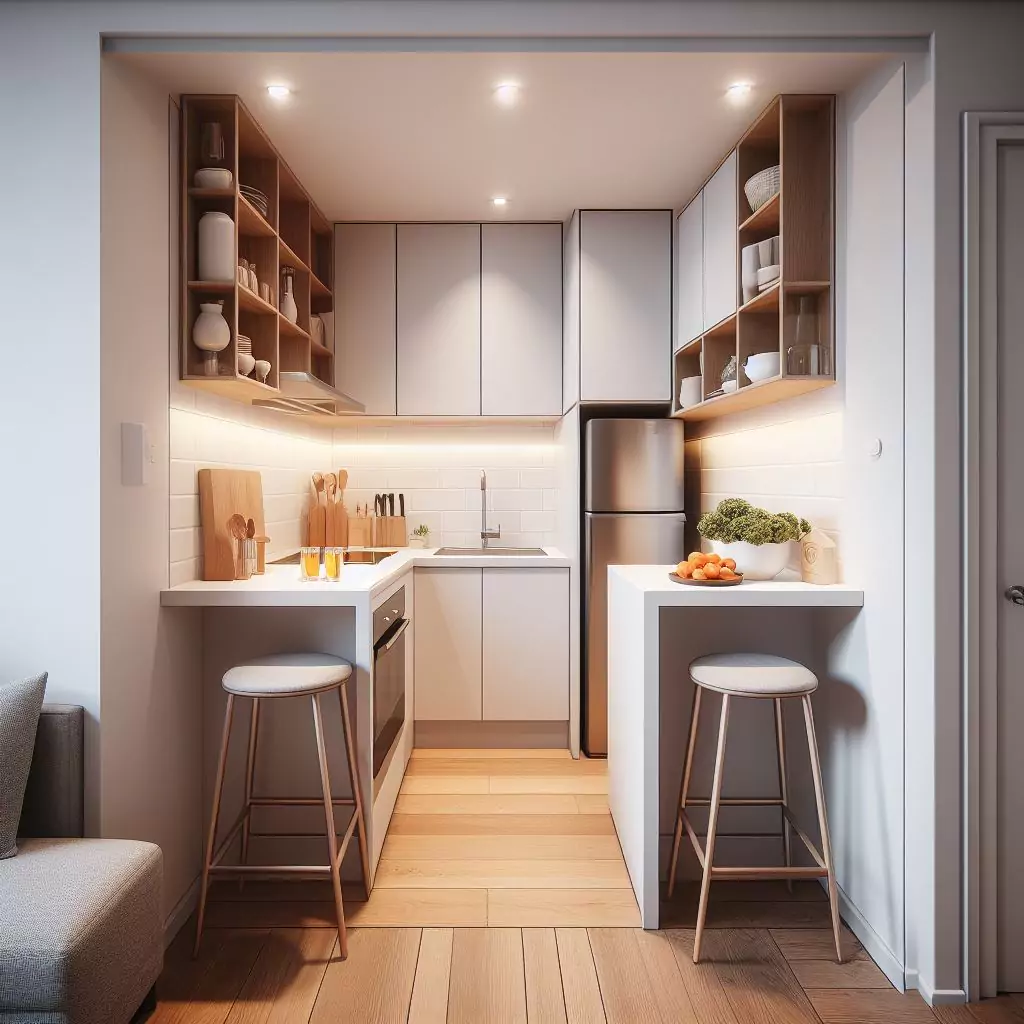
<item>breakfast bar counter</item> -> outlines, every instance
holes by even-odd
[[[701,586],[677,584],[668,578],[675,566],[609,566],[608,613],[608,779],[610,808],[645,930],[659,927],[659,821],[661,742],[662,611],[668,609],[861,608],[864,602],[864,591],[842,584],[821,586],[797,582],[748,582],[735,586]]]

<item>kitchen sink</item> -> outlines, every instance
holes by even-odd
[[[471,556],[475,557],[484,556],[527,556],[531,557],[546,556],[546,552],[542,548],[532,547],[507,547],[491,546],[486,548],[454,547],[442,547],[434,553],[439,556]]]

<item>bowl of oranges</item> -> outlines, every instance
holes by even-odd
[[[685,561],[678,563],[675,572],[669,574],[669,578],[678,583],[691,585],[718,586],[734,586],[743,582],[743,574],[738,571],[735,560],[729,557],[723,558],[715,553],[707,554],[700,552],[692,552]]]

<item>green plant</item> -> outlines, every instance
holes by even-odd
[[[413,534],[415,536],[426,538],[429,534],[429,527],[425,524],[420,524],[414,529]]]
[[[706,539],[727,543],[742,541],[755,545],[760,545],[799,540],[812,530],[807,521],[787,512],[775,513],[754,506],[741,498],[728,498],[722,500],[714,511],[706,513],[699,520],[697,526],[698,533]]]

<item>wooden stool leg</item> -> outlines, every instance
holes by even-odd
[[[359,771],[356,753],[355,738],[352,730],[347,699],[347,686],[343,683],[338,689],[346,751],[357,820],[357,832],[366,898],[369,899],[371,888],[370,867]]]
[[[251,803],[254,791],[254,773],[258,736],[260,706],[260,698],[252,698],[252,704],[249,740],[247,754],[245,785],[245,816],[242,828],[241,849],[241,856],[240,861],[242,865],[247,864],[250,838],[252,808]],[[244,888],[244,876],[239,876],[239,890]]]
[[[669,870],[667,895],[670,900],[673,895],[676,877],[679,852],[683,828],[683,814],[685,810],[689,787],[694,751],[696,743],[702,688],[694,683],[694,693],[691,714],[691,719],[681,784]]]
[[[708,903],[718,819],[723,781],[730,698],[728,694],[723,694],[715,769],[709,813],[708,833],[705,845],[704,865],[694,944],[693,963],[698,963]]]
[[[339,953],[342,960],[348,958],[347,933],[342,892],[340,880],[340,864],[335,826],[332,794],[328,768],[320,699],[320,693],[314,693],[311,698],[326,821],[326,828],[331,878],[338,926],[339,944]]]
[[[774,709],[779,776],[780,794],[783,809],[782,818],[782,828],[784,851],[784,861],[786,867],[792,867],[791,836],[789,822],[785,812],[788,808],[788,792],[784,726],[782,698],[774,698]],[[793,892],[793,879],[787,879],[787,888],[789,892]]]
[[[234,707],[234,695],[229,693],[227,699],[220,751],[213,795],[210,826],[208,834],[202,874],[201,887],[197,916],[196,936],[193,951],[193,958],[197,956],[200,947],[209,883],[209,875],[214,853],[226,764]]]
[[[826,811],[825,799],[810,695],[806,695],[802,698],[815,795],[822,846],[822,855],[827,871],[829,898],[833,931],[838,963],[842,963],[842,955],[840,941],[840,920],[838,910],[838,897]]]

